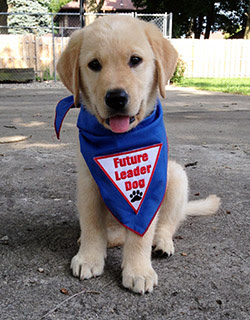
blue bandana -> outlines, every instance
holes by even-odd
[[[102,197],[108,209],[119,222],[127,228],[143,237],[149,227],[162,203],[166,191],[167,175],[168,147],[163,118],[163,112],[161,104],[158,99],[153,113],[137,125],[137,127],[126,133],[114,133],[101,125],[93,115],[91,115],[82,105],[78,119],[77,126],[79,130],[79,135],[81,152],[88,166],[91,173],[99,188]],[[62,122],[69,109],[74,107],[73,95],[60,101],[56,107],[55,126],[57,137],[59,138]]]

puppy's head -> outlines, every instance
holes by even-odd
[[[93,23],[81,30],[74,32],[67,47],[61,56],[57,65],[57,70],[64,85],[73,93],[76,106],[79,101],[80,91],[84,102],[89,112],[93,114],[103,126],[117,133],[126,132],[133,128],[146,116],[152,112],[155,103],[158,87],[162,97],[165,97],[165,85],[174,72],[178,55],[176,51],[168,40],[164,39],[160,31],[152,24],[128,17],[123,16],[108,16],[97,20]]]

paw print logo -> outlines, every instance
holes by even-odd
[[[140,201],[142,198],[143,193],[138,190],[137,191],[133,191],[130,195],[131,201],[132,203],[138,201]]]

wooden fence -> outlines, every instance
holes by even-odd
[[[181,57],[186,64],[185,77],[250,77],[250,40],[204,40],[182,39],[172,39],[171,41],[178,51]],[[68,42],[69,38],[55,37],[53,42],[52,35],[41,36],[29,35],[0,35],[0,68],[33,68],[38,75],[48,71],[53,76],[54,68],[54,58],[56,63],[58,58]]]
[[[205,40],[183,39],[172,39],[171,41],[179,53],[180,57],[186,64],[185,77],[212,77],[221,78],[250,77],[250,40],[237,39],[233,40]]]
[[[0,68],[33,68],[38,76],[43,76],[44,73],[48,73],[53,76],[54,68],[54,60],[57,61],[64,47],[67,45],[69,38],[52,37],[52,35],[38,36],[31,34],[25,35],[0,35]]]

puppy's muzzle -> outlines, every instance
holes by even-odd
[[[125,90],[121,89],[113,89],[115,90],[111,90],[107,91],[105,98],[105,102],[108,107],[118,112],[123,110],[126,106],[128,102],[128,95]]]

